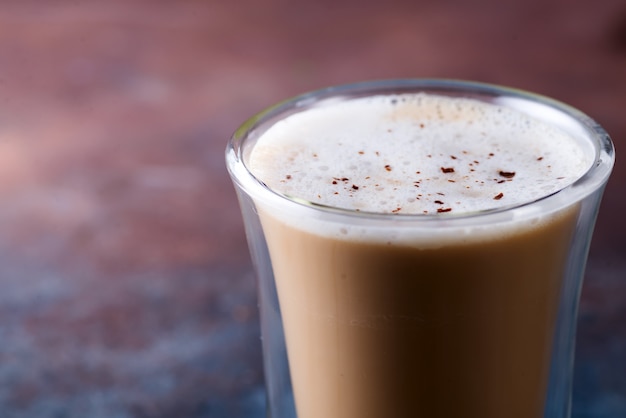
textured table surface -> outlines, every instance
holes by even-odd
[[[605,197],[591,252],[581,303],[574,388],[574,418],[618,418],[626,416],[626,220],[626,170],[619,157],[626,135],[626,4],[621,0],[583,1],[529,0],[330,1],[180,0],[175,2],[140,0],[94,2],[30,0],[0,3],[0,366],[0,418],[167,417],[262,418],[264,401],[254,281],[237,204],[223,161],[224,146],[232,131],[248,116],[288,96],[329,85],[380,78],[433,77],[471,79],[529,89],[568,102],[592,116],[611,133],[618,151],[618,163]]]

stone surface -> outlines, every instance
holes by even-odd
[[[180,0],[175,2],[138,0],[90,2],[28,0],[2,3],[0,15],[0,310],[0,413],[3,418],[73,417],[163,417],[260,418],[264,416],[261,361],[254,281],[236,200],[225,170],[222,154],[228,137],[243,120],[262,109],[291,95],[329,85],[379,78],[436,77],[471,79],[513,86],[546,94],[578,107],[602,124],[611,134],[619,151],[626,135],[626,5],[619,0],[597,2],[552,0],[407,1],[218,1]],[[626,197],[622,191],[626,170],[619,162],[605,195],[581,301],[574,396],[573,418],[616,418],[626,416]]]

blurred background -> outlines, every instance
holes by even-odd
[[[625,165],[620,164],[619,151],[626,138],[626,3],[622,0],[475,0],[317,0],[212,0],[4,1],[0,1],[0,412],[2,418],[101,418],[160,417],[264,418],[264,398],[255,285],[236,199],[225,169],[223,151],[230,135],[247,117],[289,96],[330,85],[381,78],[430,77],[461,78],[508,85],[545,94],[574,105],[597,120],[614,137],[619,159],[604,200],[591,253],[581,301],[574,387],[573,418],[618,418],[626,416],[626,224]]]

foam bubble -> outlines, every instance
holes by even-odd
[[[249,166],[252,172],[270,188],[283,194],[316,203],[340,208],[370,212],[411,214],[466,213],[525,203],[551,194],[574,182],[589,168],[591,162],[579,144],[565,132],[513,109],[472,100],[422,94],[394,96],[380,96],[342,101],[304,111],[290,116],[276,123],[260,137],[250,157]]]

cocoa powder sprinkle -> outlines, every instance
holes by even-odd
[[[499,175],[506,178],[512,178],[514,177],[516,173],[514,172],[499,171]]]

